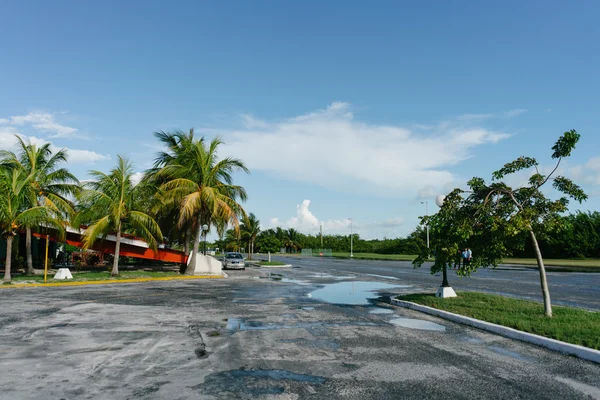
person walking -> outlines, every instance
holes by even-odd
[[[461,266],[462,252],[459,248],[455,256],[454,269],[460,269]]]
[[[472,260],[472,252],[470,248],[467,248],[467,255],[468,263],[470,264]]]
[[[462,251],[463,267],[467,267],[468,265],[469,259],[468,261],[469,255],[468,248],[465,248],[463,252]]]

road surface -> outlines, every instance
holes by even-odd
[[[256,269],[229,272],[230,278],[85,286],[0,289],[0,398],[13,399],[278,399],[581,399],[600,398],[600,365],[409,310],[388,305],[385,297],[415,289],[409,282],[365,275],[344,276],[313,272],[310,268]],[[278,281],[268,277],[273,271],[287,275]]]
[[[418,269],[414,269],[410,262],[400,261],[379,261],[340,259],[313,257],[273,257],[279,260],[317,272],[329,272],[337,274],[372,274],[395,278],[407,283],[421,286],[425,289],[434,292],[441,283],[442,278],[440,274],[433,276],[429,273],[429,263]],[[459,277],[453,271],[449,271],[449,283],[455,290],[478,291],[494,293],[538,301],[542,301],[539,277],[537,270],[525,268],[505,268],[499,267],[499,269],[481,269],[468,278]],[[547,272],[547,277],[553,304],[579,307],[594,310],[600,310],[600,273],[552,272]]]

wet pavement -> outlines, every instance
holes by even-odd
[[[317,272],[306,268],[266,271],[250,268],[245,271],[231,271],[227,280],[176,281],[79,287],[0,289],[3,308],[0,318],[0,399],[247,399],[254,398],[277,399],[364,399],[487,398],[585,399],[600,398],[600,366],[528,344],[514,341],[410,310],[394,307],[386,302],[389,295],[424,290],[424,285],[387,274]]]
[[[410,261],[376,261],[366,260],[336,259],[324,257],[286,257],[276,256],[275,259],[291,263],[295,267],[308,271],[313,275],[338,276],[369,276],[388,283],[398,282],[419,285],[432,291],[436,291],[441,282],[441,274],[431,275],[429,271],[430,263],[426,263],[422,268],[415,269]],[[459,277],[451,269],[448,274],[450,285],[456,290],[488,292],[506,296],[538,301],[542,301],[538,270],[500,266],[496,269],[480,269],[469,277]],[[553,304],[577,307],[600,311],[600,273],[570,272],[559,272],[549,271],[547,277]]]

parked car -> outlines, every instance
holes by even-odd
[[[245,270],[245,261],[243,255],[240,253],[232,252],[228,252],[225,256],[222,263],[224,269],[238,269]]]

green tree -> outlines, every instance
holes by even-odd
[[[43,206],[55,214],[56,219],[70,219],[74,214],[74,205],[67,197],[76,195],[80,188],[78,179],[65,168],[59,168],[59,165],[67,161],[67,151],[63,149],[53,153],[48,143],[38,146],[32,142],[25,143],[21,137],[15,135],[19,146],[18,155],[11,152],[5,152],[5,163],[21,166],[26,174],[31,176],[30,184],[33,190],[29,198],[30,206]],[[26,274],[34,275],[31,243],[32,227],[26,225],[26,255],[27,263]]]
[[[4,282],[11,282],[11,268],[12,246],[14,238],[21,229],[41,224],[46,224],[60,229],[61,225],[61,221],[56,221],[47,207],[43,206],[31,206],[32,186],[35,176],[29,173],[20,165],[16,165],[8,166],[4,165],[0,167],[0,228],[7,244],[5,267]]]
[[[260,252],[265,253],[271,252],[272,253],[276,253],[280,251],[282,246],[281,241],[277,239],[275,235],[265,235],[257,238],[256,245]]]
[[[481,178],[473,178],[467,183],[470,189],[466,198],[461,197],[462,190],[456,189],[446,200],[440,211],[440,224],[449,236],[443,239],[447,245],[464,243],[473,249],[474,259],[469,265],[461,269],[458,273],[467,275],[479,268],[491,265],[496,266],[503,257],[510,255],[514,249],[523,249],[526,236],[531,241],[537,261],[544,304],[544,312],[547,317],[552,317],[552,308],[543,259],[536,233],[555,230],[563,221],[559,215],[567,211],[570,198],[580,202],[586,200],[587,196],[581,188],[564,176],[554,176],[562,160],[570,156],[581,136],[574,130],[564,132],[552,148],[552,158],[558,161],[553,170],[548,175],[540,173],[537,160],[530,157],[521,157],[507,164],[492,174],[492,183],[488,184]],[[527,184],[514,189],[501,180],[507,176],[531,168],[535,169]],[[550,200],[541,190],[547,182],[552,182],[553,188],[563,195],[558,200]],[[436,248],[436,257],[447,260],[447,255]],[[423,219],[435,224],[437,218]],[[417,264],[424,258],[420,257]]]
[[[143,204],[147,189],[141,184],[135,185],[132,180],[133,172],[132,165],[126,160],[119,156],[117,166],[108,174],[98,171],[90,171],[93,180],[86,183],[79,197],[80,203],[80,212],[76,219],[77,223],[86,223],[90,226],[85,230],[83,244],[85,249],[91,248],[99,237],[105,238],[111,231],[116,234],[114,260],[111,275],[116,277],[119,273],[118,264],[122,233],[131,233],[144,238],[152,249],[157,250],[157,239],[162,241],[162,234],[159,226],[151,216],[141,210],[145,209]]]
[[[260,222],[253,213],[244,216],[242,220],[242,225],[240,226],[241,236],[248,244],[248,259],[252,260],[252,255],[254,251],[254,244],[256,237],[260,231]]]
[[[155,161],[154,168],[158,177],[166,181],[160,188],[162,201],[166,204],[179,204],[179,226],[181,227],[188,223],[195,227],[195,233],[191,258],[185,273],[189,275],[194,273],[197,252],[202,233],[202,225],[207,224],[210,228],[216,221],[225,221],[233,226],[235,230],[239,230],[239,216],[245,212],[237,200],[245,201],[247,197],[246,191],[243,187],[233,184],[232,173],[239,171],[250,173],[241,160],[230,158],[219,158],[217,151],[222,142],[217,138],[208,143],[203,138],[195,139],[193,129],[186,133],[179,131],[172,133],[158,132],[154,135],[167,147],[167,151],[159,153]]]

